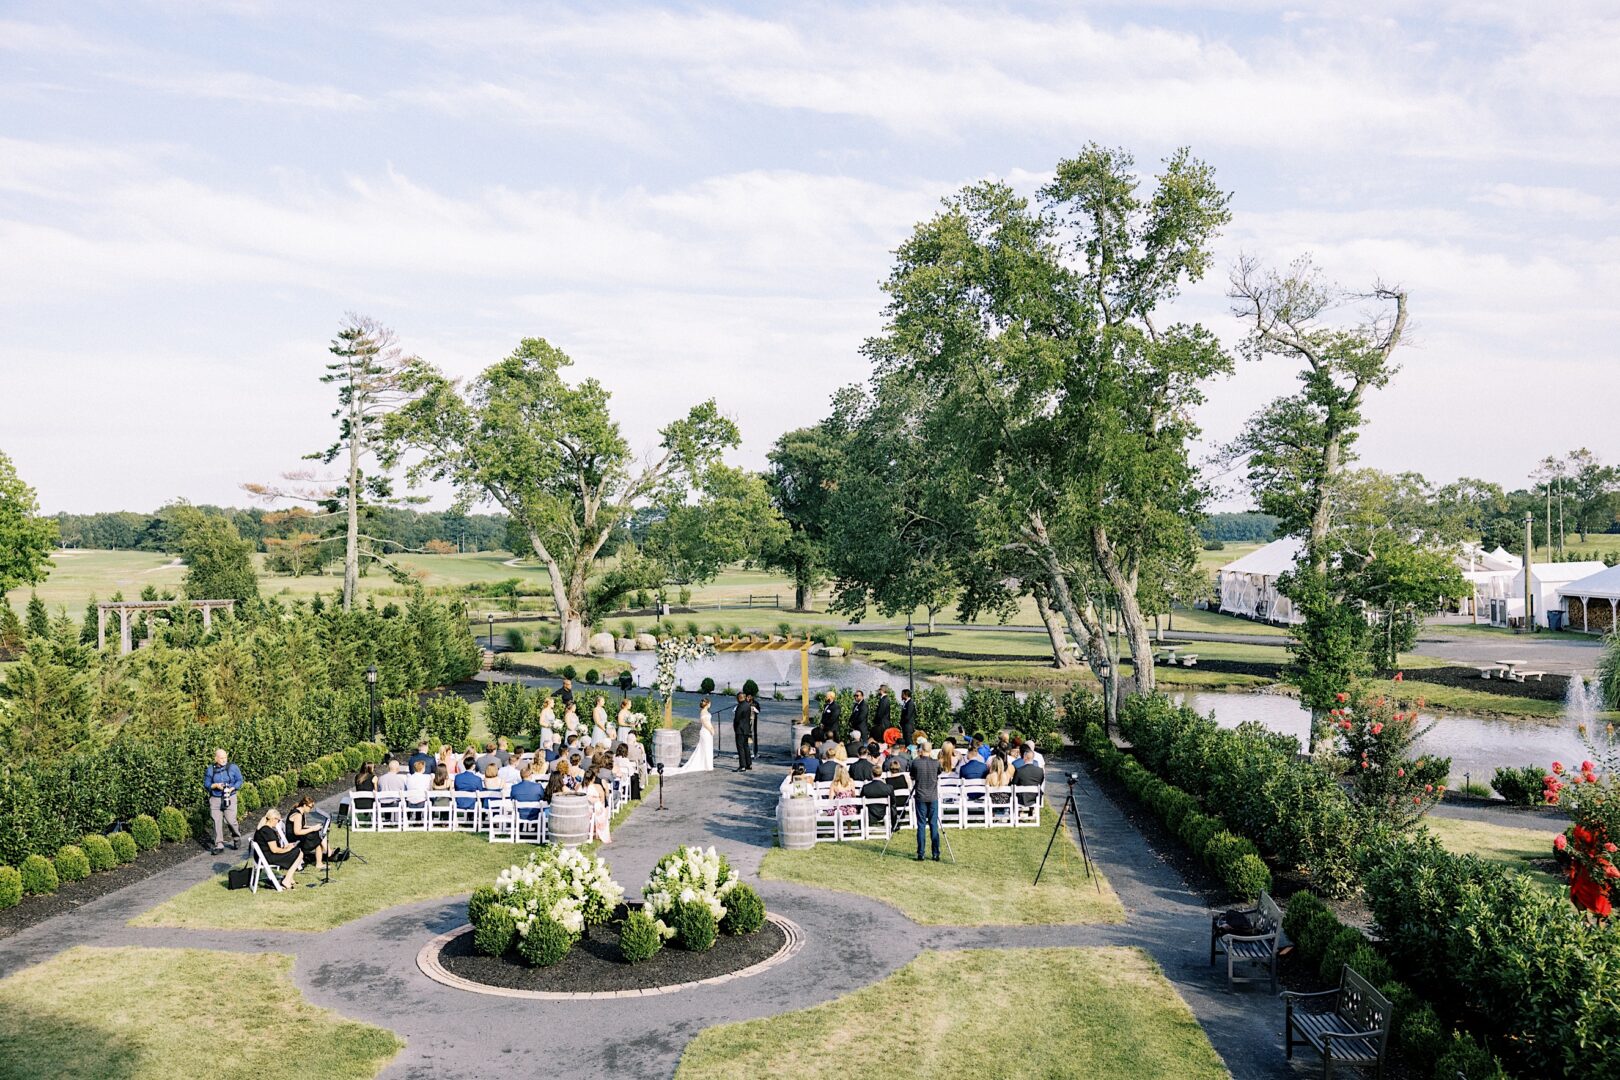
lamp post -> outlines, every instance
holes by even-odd
[[[371,664],[366,670],[365,679],[367,685],[370,709],[371,731],[371,740],[375,742],[378,734],[377,721],[377,686],[378,672],[375,664]]]
[[[488,649],[493,654],[493,628],[496,615],[492,612],[487,614],[488,626]]]
[[[911,699],[915,702],[914,655],[913,646],[915,635],[915,628],[909,615],[905,630],[908,647],[908,682]]]
[[[1110,719],[1113,711],[1114,699],[1112,681],[1113,674],[1109,658],[1105,654],[1099,661],[1097,673],[1102,684],[1105,697],[1104,705],[1105,733],[1111,733]]]

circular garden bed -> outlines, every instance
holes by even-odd
[[[618,935],[625,916],[640,905],[621,905],[607,924],[590,927],[559,962],[548,966],[531,966],[511,952],[492,958],[476,950],[471,925],[438,937],[420,952],[419,965],[431,978],[463,989],[504,995],[571,998],[662,993],[759,973],[789,958],[803,944],[796,924],[770,913],[760,929],[750,934],[719,935],[711,948],[697,953],[677,947],[662,948],[647,960],[632,964],[623,959]]]

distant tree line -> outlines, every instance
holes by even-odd
[[[1267,543],[1276,538],[1279,519],[1273,515],[1256,512],[1214,513],[1207,516],[1199,528],[1200,538],[1206,541],[1216,541],[1242,543]]]

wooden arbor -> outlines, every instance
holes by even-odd
[[[105,631],[109,612],[116,612],[120,619],[120,636],[121,654],[128,654],[133,650],[132,628],[129,616],[131,612],[152,611],[164,611],[178,604],[202,611],[205,630],[211,628],[212,611],[220,609],[230,611],[234,609],[235,599],[220,600],[123,601],[101,602],[97,604],[98,615],[97,647],[99,651],[105,648]]]
[[[751,637],[728,639],[715,638],[714,647],[717,652],[741,652],[797,650],[800,654],[801,693],[801,724],[808,727],[810,711],[809,668],[809,651],[813,643],[808,638],[801,640],[772,636],[762,640]]]

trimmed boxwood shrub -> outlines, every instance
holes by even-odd
[[[15,867],[0,865],[0,911],[16,906],[20,901],[23,893],[21,875]]]
[[[88,877],[91,871],[89,860],[83,849],[75,845],[65,845],[58,851],[55,861],[57,873],[62,881],[67,882],[82,880]]]
[[[264,793],[259,786],[248,780],[238,790],[238,808],[240,813],[251,814],[262,808],[264,804]]]
[[[140,851],[148,851],[158,847],[162,840],[161,833],[157,821],[149,815],[143,814],[134,818],[130,824],[129,831]]]
[[[474,946],[477,951],[487,956],[498,957],[504,955],[509,949],[516,934],[515,921],[509,912],[500,907],[490,907],[483,914],[474,933]]]
[[[159,811],[157,819],[160,833],[164,841],[172,843],[185,841],[190,835],[190,827],[183,812],[172,806],[165,806]]]
[[[529,965],[544,967],[554,965],[564,958],[574,943],[574,936],[560,923],[546,915],[541,915],[535,919],[527,934],[518,939],[517,950],[520,957]]]
[[[40,895],[54,893],[60,887],[57,871],[51,860],[41,855],[35,854],[27,857],[20,866],[20,872],[23,891],[31,895]]]
[[[713,694],[716,686],[715,681],[712,677],[706,676],[700,681],[700,691],[704,694]]]
[[[279,776],[272,774],[261,779],[258,783],[258,794],[261,807],[276,806],[287,793],[284,780]]]
[[[301,783],[301,770],[292,767],[280,774],[283,782],[283,796],[296,792]]]
[[[760,929],[765,921],[766,911],[764,903],[757,891],[745,883],[739,883],[724,899],[726,912],[720,923],[720,929],[728,935],[750,934]]]
[[[1256,854],[1244,854],[1222,866],[1220,873],[1223,881],[1232,893],[1247,900],[1254,900],[1263,892],[1269,892],[1272,886],[1272,876],[1269,869]]]
[[[108,837],[111,847],[118,862],[122,864],[134,861],[138,854],[138,847],[132,835],[126,831],[115,833]]]
[[[594,685],[600,683],[600,673],[598,669],[594,668],[588,668],[584,674],[584,679],[585,683]]]
[[[1395,1035],[1397,1047],[1410,1066],[1419,1073],[1428,1073],[1442,1054],[1448,1049],[1448,1031],[1430,1003],[1423,1001],[1417,1001],[1407,989],[1408,1002],[1391,1001],[1396,1006],[1395,1019]],[[1404,989],[1404,984],[1396,984]]]
[[[1510,805],[1529,806],[1541,805],[1544,800],[1544,771],[1541,767],[1529,766],[1517,768],[1500,767],[1495,770],[1490,786]]]
[[[345,763],[345,772],[357,772],[364,761],[364,754],[358,746],[351,746],[342,751]]]
[[[1449,1046],[1437,1061],[1434,1074],[1438,1078],[1466,1077],[1470,1080],[1510,1080],[1499,1060],[1487,1050],[1480,1046],[1474,1038],[1462,1031],[1454,1031]]]
[[[468,921],[476,929],[480,924],[483,916],[491,904],[495,903],[499,895],[493,886],[481,886],[473,891],[468,902]]]
[[[118,864],[118,860],[113,850],[111,843],[105,835],[98,833],[86,834],[81,843],[93,871],[106,871],[114,869]]]
[[[620,929],[620,945],[621,953],[626,962],[633,964],[648,960],[662,948],[663,939],[652,916],[639,908],[628,913]]]
[[[718,930],[717,922],[706,904],[698,901],[677,903],[673,915],[673,923],[676,933],[675,941],[684,949],[693,952],[707,951],[714,945]]]

